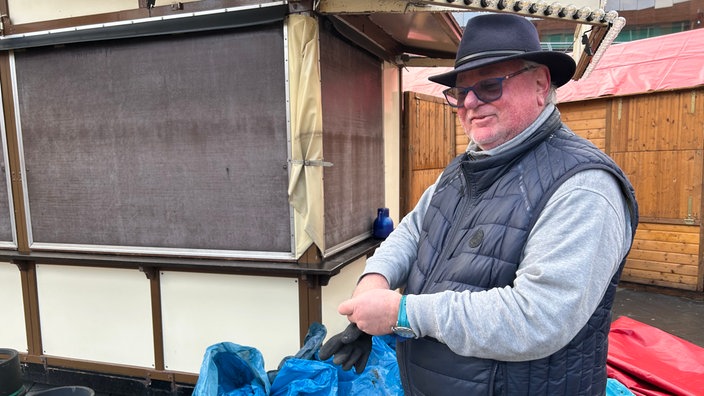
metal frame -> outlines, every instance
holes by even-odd
[[[592,9],[586,6],[579,8],[571,4],[566,5],[556,2],[552,3],[542,0],[464,0],[460,1],[454,0],[418,0],[410,1],[394,0],[384,1],[362,0],[355,1],[341,0],[321,0],[319,6],[319,12],[326,13],[344,14],[349,13],[393,12],[399,13],[414,12],[484,11],[516,13],[538,18],[552,18],[584,24],[601,25],[608,25],[619,16],[616,11],[606,12],[602,9]]]
[[[283,23],[283,46],[284,52],[283,56],[284,62],[285,86],[286,116],[287,148],[287,163],[291,163],[292,159],[292,147],[291,124],[291,112],[290,105],[291,99],[290,94],[289,63],[288,26],[287,28],[287,23]],[[294,213],[295,209],[291,203],[289,203],[289,225],[291,233],[291,245],[290,250],[295,257],[296,251],[295,218]],[[291,166],[287,167],[288,181],[291,177]]]
[[[64,28],[4,36],[0,37],[0,50],[5,50],[72,43],[158,35],[171,34],[249,26],[282,20],[288,11],[288,1],[275,1],[261,4],[163,16]]]
[[[0,241],[0,248],[17,248],[17,233],[14,210],[10,167],[9,160],[9,154],[7,144],[7,133],[4,122],[0,122],[0,137],[3,156],[3,165],[6,171],[5,183],[6,183],[9,207],[10,224],[12,235],[12,241]],[[0,119],[5,120],[4,109],[4,104],[1,94],[0,97]]]

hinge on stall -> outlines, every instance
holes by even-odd
[[[689,196],[688,201],[688,212],[687,217],[683,219],[684,223],[688,225],[694,225],[695,223],[695,219],[692,212],[693,208],[693,200],[692,196]]]
[[[332,167],[334,163],[324,161],[322,160],[290,160],[290,163],[295,164],[301,164],[304,166],[313,166]]]

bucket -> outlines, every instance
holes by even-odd
[[[95,394],[94,390],[90,388],[81,386],[65,386],[61,387],[52,388],[36,392],[31,393],[32,396],[94,396]]]
[[[18,351],[11,349],[0,349],[0,396],[16,396],[23,395],[25,391],[22,380]]]

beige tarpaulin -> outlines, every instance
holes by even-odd
[[[298,259],[314,242],[321,251],[325,251],[324,229],[323,169],[322,113],[319,56],[318,22],[315,18],[301,15],[289,15],[287,22],[289,61],[290,113],[291,123],[290,127],[291,139],[291,170],[288,190],[289,200],[294,209],[295,255]]]

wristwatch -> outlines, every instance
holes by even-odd
[[[411,327],[408,321],[406,310],[406,295],[402,295],[400,302],[396,326],[392,326],[393,333],[401,337],[406,338],[417,338],[417,336]]]

